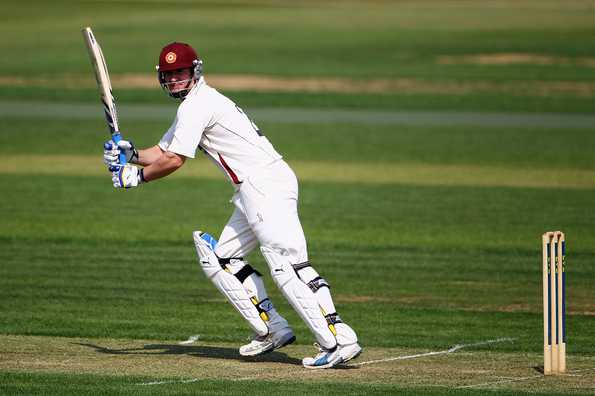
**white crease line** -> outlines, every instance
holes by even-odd
[[[181,384],[197,382],[201,379],[198,378],[192,378],[194,379],[178,380],[160,381],[156,381],[144,383],[138,383],[134,385],[140,385],[144,386],[151,385],[174,384]],[[249,381],[258,379],[259,378],[251,377],[243,377],[241,378],[231,379],[231,381]]]
[[[544,378],[544,374],[538,374],[533,376],[513,378],[508,378],[503,380],[485,383],[469,385],[461,386],[457,387],[458,389],[480,387],[488,387],[502,384],[507,383],[524,381],[539,378]],[[595,370],[595,368],[584,368],[586,369],[581,369],[569,371],[567,374],[561,374],[561,376],[582,376],[582,374],[576,374],[578,373]]]
[[[200,339],[200,335],[191,335],[187,340],[179,342],[178,344],[181,345],[189,345],[199,340]]]
[[[134,385],[140,385],[144,386],[151,385],[172,384],[177,383],[190,383],[197,382],[201,379],[197,378],[192,378],[194,379],[180,380],[160,381],[149,382],[145,383],[138,383]]]
[[[466,344],[456,345],[446,350],[429,352],[420,354],[401,356],[383,359],[350,364],[349,366],[360,366],[370,364],[387,362],[391,361],[404,360],[437,355],[448,354],[453,353],[461,349],[470,347],[486,345],[495,343],[506,342],[512,342],[516,339],[512,338],[499,338],[497,339],[484,341],[470,344]]]

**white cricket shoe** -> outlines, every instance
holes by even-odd
[[[354,343],[356,344],[344,345],[339,345],[338,347],[340,356],[341,356],[343,364],[355,358],[361,354],[362,350],[361,346],[358,345],[360,344]]]
[[[339,346],[336,347],[330,350],[325,349],[317,344],[314,345],[319,348],[319,353],[314,357],[305,357],[302,361],[303,367],[310,369],[322,369],[331,368],[343,362],[343,360],[340,354],[340,350]]]
[[[296,339],[292,330],[289,326],[282,329],[271,333],[265,336],[260,336],[256,335],[249,344],[241,346],[239,350],[240,355],[245,356],[255,356],[267,353],[293,343]]]

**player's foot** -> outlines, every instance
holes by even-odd
[[[361,346],[357,343],[353,344],[347,345],[339,345],[338,350],[339,348],[339,353],[342,359],[342,362],[345,363],[355,358],[361,354],[362,350]]]
[[[271,333],[266,336],[255,336],[250,343],[240,347],[239,352],[241,356],[255,356],[267,353],[293,343],[296,339],[291,328],[286,327],[282,329]]]
[[[331,368],[343,362],[343,360],[340,354],[340,349],[339,345],[334,348],[329,350],[319,346],[315,344],[319,349],[319,353],[314,357],[305,357],[302,361],[303,367],[311,369],[322,369]]]

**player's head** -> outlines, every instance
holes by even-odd
[[[173,98],[184,99],[200,77],[202,73],[202,60],[200,60],[196,52],[190,45],[184,43],[174,42],[165,46],[161,51],[157,68],[159,82],[163,89]]]

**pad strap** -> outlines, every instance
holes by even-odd
[[[260,318],[266,322],[268,322],[270,319],[268,312],[272,310],[273,309],[273,305],[271,301],[268,297],[259,302],[257,301],[256,297],[252,297],[251,300],[252,302],[255,306],[259,313]]]
[[[331,325],[333,325],[339,323],[343,323],[339,315],[336,312],[331,314],[325,315],[325,319],[326,319],[328,324]]]
[[[234,274],[239,281],[243,283],[250,275],[255,274],[259,276],[263,275],[255,269],[250,265],[246,264],[236,273]],[[243,257],[239,257],[223,258],[218,257],[219,263],[224,270],[230,272],[226,266],[232,262],[232,260],[239,261],[244,261]]]
[[[326,287],[330,289],[329,283],[324,279],[319,276],[316,277],[309,282],[307,282],[308,287],[315,293],[318,290],[323,287]],[[307,261],[301,263],[295,264],[291,264],[294,270],[300,279],[304,279],[299,275],[299,271],[307,267],[311,267],[310,263]]]
[[[335,312],[336,313],[328,314],[324,316],[327,322],[329,330],[330,330],[336,338],[337,335],[337,331],[335,325],[335,324],[340,323],[342,323],[342,321],[338,314]]]
[[[318,290],[323,287],[326,287],[330,289],[330,286],[326,280],[320,277],[317,277],[311,281],[307,283],[308,287],[315,293]]]
[[[243,257],[237,257],[223,258],[217,257],[219,262],[222,267],[226,265],[231,263],[232,260],[236,260],[243,261]]]
[[[292,264],[292,266],[296,272],[297,272],[302,269],[311,266],[309,262],[307,261],[305,262],[304,262],[296,264]]]
[[[239,281],[243,283],[250,275],[255,274],[259,276],[263,276],[258,271],[254,269],[251,265],[247,264],[247,265],[243,266],[238,272],[234,274]]]

